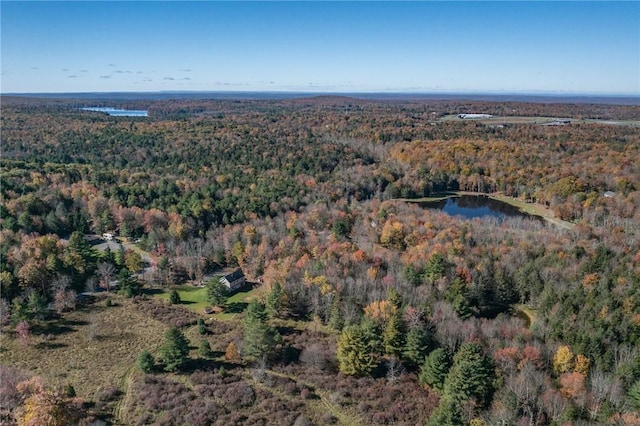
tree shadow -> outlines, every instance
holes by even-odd
[[[32,330],[33,334],[55,335],[59,335],[73,332],[77,331],[74,327],[85,325],[89,323],[82,321],[71,321],[59,320],[35,325]]]
[[[150,295],[148,296],[156,295],[164,293],[164,291],[163,289],[155,288],[144,288],[140,290],[140,293],[144,295]]]
[[[233,290],[229,292],[229,296],[232,296],[241,293],[246,293],[250,292],[256,287],[260,284],[256,283],[250,282],[245,282],[242,286],[237,289]]]
[[[243,302],[231,302],[233,303],[228,303],[225,307],[224,312],[227,313],[240,313],[244,311],[247,307],[249,303]]]
[[[55,342],[48,342],[44,341],[46,342],[39,342],[34,346],[38,349],[57,349],[61,348],[68,347],[68,345],[63,343]]]
[[[286,326],[280,326],[276,327],[278,331],[281,336],[286,336],[296,334],[300,334],[300,331],[292,327]]]

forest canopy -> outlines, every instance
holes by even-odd
[[[282,100],[175,100],[133,101],[113,106],[149,109],[149,118],[114,117],[79,109],[82,102],[2,97],[0,284],[2,325],[20,343],[45,323],[76,309],[77,293],[102,293],[114,298],[113,282],[118,282],[121,304],[130,298],[138,311],[171,317],[174,345],[164,344],[157,367],[150,347],[138,361],[148,389],[168,388],[171,376],[162,372],[190,369],[188,331],[197,321],[192,312],[180,319],[178,308],[148,308],[147,289],[169,290],[180,284],[201,282],[214,271],[240,268],[250,281],[259,284],[259,295],[230,327],[244,332],[225,331],[225,362],[243,367],[257,361],[252,374],[295,375],[309,389],[340,383],[352,393],[334,397],[368,423],[475,424],[517,423],[544,424],[578,421],[630,424],[640,420],[640,234],[640,107],[620,105],[416,100],[365,100],[338,96]],[[405,200],[459,194],[485,194],[537,209],[555,221],[453,217]],[[87,237],[106,234],[136,242],[136,249],[96,250]],[[215,405],[198,381],[201,372],[187,376],[195,393]],[[256,386],[237,405],[250,408],[262,391]],[[492,114],[492,120],[456,119],[462,113]],[[292,407],[320,424],[326,421],[305,412],[308,401]],[[242,378],[222,372],[215,378],[226,385]],[[562,117],[562,123],[538,123],[536,117]],[[369,383],[370,395],[358,394],[356,383]],[[373,410],[367,399],[387,401]],[[215,356],[205,342],[202,358]],[[199,321],[199,334],[206,337],[210,331]],[[174,382],[174,392],[192,392]],[[214,303],[225,308],[227,295]],[[166,355],[176,345],[179,357]]]

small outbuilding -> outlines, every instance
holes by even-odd
[[[219,278],[219,282],[227,287],[229,290],[234,291],[240,288],[246,283],[246,279],[240,267],[231,273],[223,276]]]
[[[602,195],[607,198],[612,198],[616,196],[616,193],[612,191],[607,191]]]

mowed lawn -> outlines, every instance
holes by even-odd
[[[182,285],[177,286],[156,295],[162,299],[168,301],[170,294],[173,289],[177,290],[181,300],[181,304],[187,308],[199,314],[204,314],[204,309],[211,305],[207,300],[207,287],[196,287],[189,285]],[[221,320],[234,318],[238,313],[242,312],[248,303],[252,298],[256,297],[255,290],[251,285],[247,285],[238,291],[232,294],[227,301],[225,311],[212,316]]]
[[[183,285],[179,286],[174,286],[171,290],[167,290],[157,295],[161,299],[168,301],[172,289],[176,289],[179,295],[182,305],[195,312],[202,314],[205,308],[211,304],[207,300],[207,291],[206,287],[197,287],[190,285]]]

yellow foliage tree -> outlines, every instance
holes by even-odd
[[[369,317],[377,321],[382,321],[386,322],[396,311],[396,307],[392,305],[389,301],[385,300],[375,301],[364,307],[364,313]]]
[[[380,240],[380,244],[386,247],[391,249],[402,250],[405,248],[405,244],[404,240],[405,236],[404,226],[401,222],[389,219],[385,223],[382,229]]]
[[[80,399],[66,397],[60,392],[46,389],[42,381],[39,377],[34,377],[30,379],[20,383],[16,387],[18,391],[24,396],[24,402],[17,414],[18,425],[31,426],[63,426],[71,424],[75,424],[79,417],[79,407],[81,403]]]
[[[554,370],[558,373],[565,373],[571,370],[573,366],[574,355],[568,345],[563,345],[558,348],[553,358],[553,364]]]
[[[575,372],[581,374],[586,377],[587,376],[589,372],[590,362],[589,358],[581,354],[578,354],[575,359],[574,373]]]

